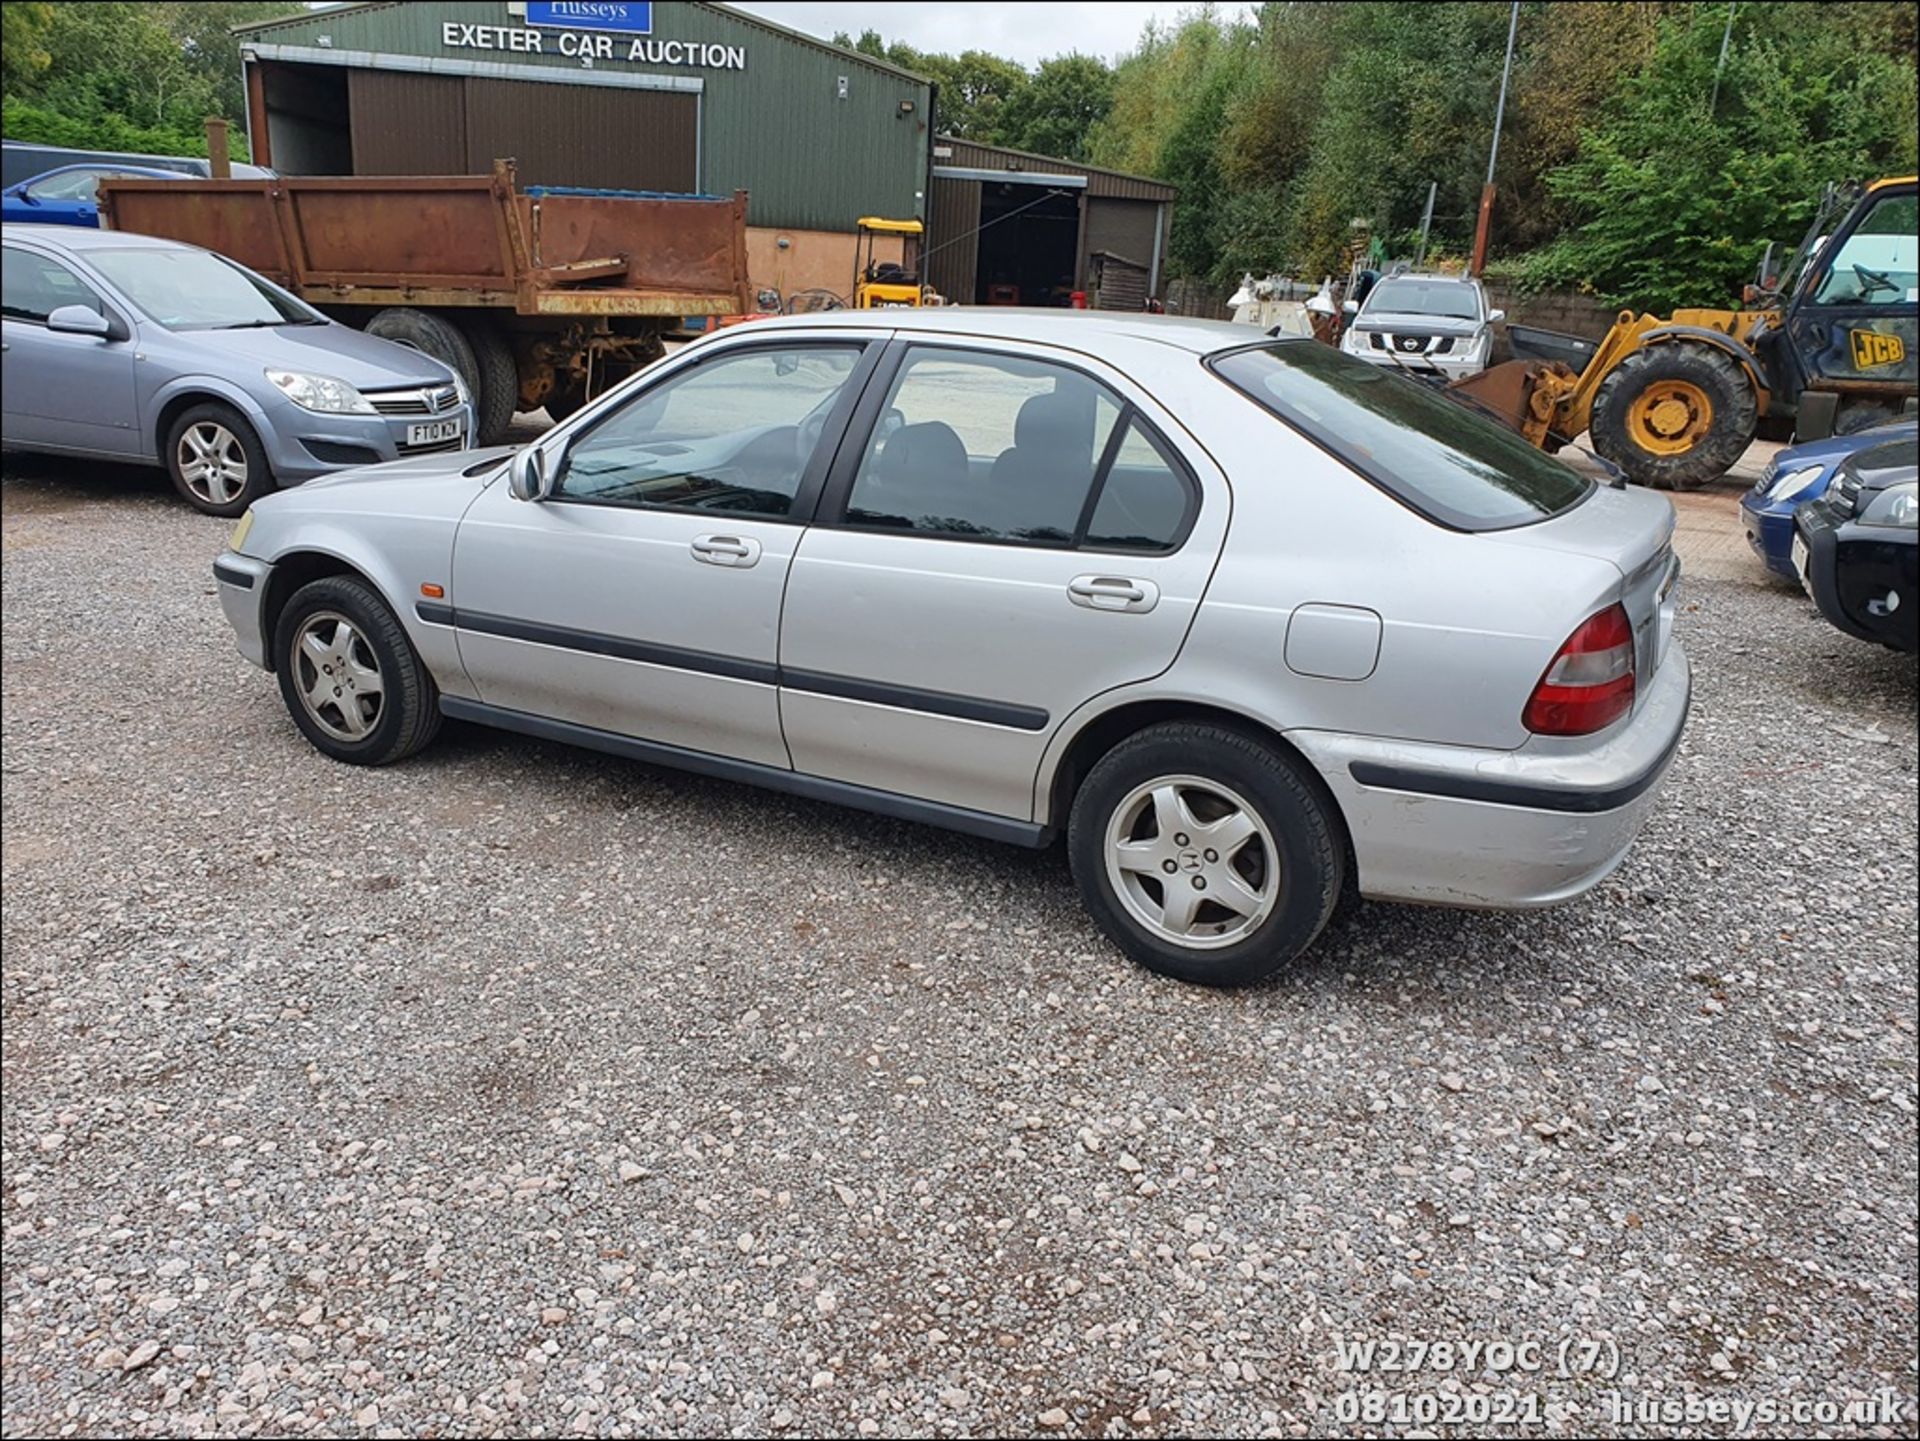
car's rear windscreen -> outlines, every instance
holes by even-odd
[[[1594,483],[1525,442],[1524,438],[1420,381],[1354,358],[1318,342],[1296,337],[1214,354],[1205,362],[1215,374],[1369,480],[1434,522],[1459,530],[1486,531],[1529,524],[1563,512],[1585,499]]]

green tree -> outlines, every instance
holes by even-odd
[[[1111,70],[1098,59],[1072,53],[1044,61],[1029,82],[1012,89],[1000,103],[994,127],[998,143],[1043,154],[1086,161],[1090,134],[1113,107],[1114,79]]]
[[[18,86],[34,84],[52,61],[46,43],[53,17],[53,5],[35,0],[11,0],[0,8],[0,74],[9,93]]]
[[[1649,64],[1626,83],[1617,112],[1581,134],[1577,158],[1548,174],[1547,185],[1581,221],[1576,231],[1533,258],[1524,273],[1533,284],[1586,284],[1614,302],[1656,309],[1727,303],[1750,274],[1767,239],[1797,240],[1825,184],[1847,178],[1910,172],[1916,164],[1914,59],[1861,48],[1858,29],[1791,14],[1798,6],[1746,6],[1716,94],[1715,74],[1726,13],[1722,6],[1692,7],[1662,20]]]

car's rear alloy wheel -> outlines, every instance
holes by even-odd
[[[399,621],[377,591],[355,576],[339,575],[312,581],[290,597],[275,626],[274,659],[283,699],[297,726],[316,748],[337,759],[361,765],[384,765],[413,754],[432,738],[440,722],[438,689]]]
[[[1280,886],[1279,862],[1272,835],[1248,802],[1226,785],[1190,774],[1153,778],[1135,787],[1112,813],[1105,844],[1108,879],[1129,914],[1145,928],[1178,945],[1207,950],[1231,945],[1257,930],[1272,908]]]
[[[347,744],[364,740],[379,720],[384,697],[384,683],[377,658],[366,639],[347,617],[329,609],[312,613],[298,626],[287,662],[294,668],[294,685],[307,715],[328,735]]]
[[[1346,849],[1336,812],[1300,761],[1254,733],[1223,724],[1196,721],[1157,724],[1136,732],[1101,758],[1077,789],[1068,828],[1069,859],[1089,911],[1109,936],[1139,963],[1169,976],[1212,985],[1240,985],[1270,976],[1311,944],[1325,926],[1346,883]]]

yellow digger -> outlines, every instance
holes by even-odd
[[[854,309],[922,306],[924,293],[917,270],[916,252],[924,227],[918,219],[896,220],[862,216],[857,221],[855,258]],[[876,237],[893,234],[902,238],[902,262],[876,261],[874,255]]]
[[[1625,310],[1581,368],[1548,357],[1556,340],[1584,348],[1584,342],[1535,330],[1534,358],[1510,361],[1450,387],[1551,452],[1588,430],[1594,449],[1638,483],[1681,491],[1723,475],[1758,433],[1807,440],[1864,428],[1914,407],[1920,346],[1920,260],[1916,260],[1916,176],[1828,190],[1801,245],[1778,274],[1772,271],[1772,246],[1744,297],[1747,310],[1679,309],[1666,320]],[[1522,327],[1515,327],[1515,349],[1522,350]]]

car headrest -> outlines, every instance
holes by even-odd
[[[900,427],[884,441],[876,463],[877,474],[884,480],[904,480],[910,477],[918,483],[956,485],[966,483],[969,473],[967,452],[956,431],[943,422],[927,422]]]
[[[1016,447],[1091,458],[1094,421],[1093,397],[1091,391],[1057,391],[1034,396],[1023,403],[1016,417],[1014,439]]]

